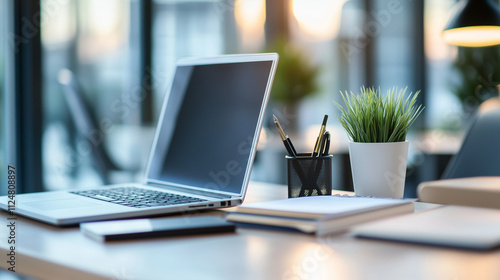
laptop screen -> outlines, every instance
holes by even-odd
[[[276,63],[268,57],[267,60],[205,64],[177,65],[170,91],[163,108],[149,167],[148,181],[178,186],[185,186],[197,189],[214,190],[225,193],[240,194],[249,174],[255,151],[256,139],[261,128],[263,115]]]

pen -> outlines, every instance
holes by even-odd
[[[323,156],[325,147],[326,147],[326,139],[327,141],[326,131],[320,138],[320,142],[318,151],[319,152],[314,155],[318,157]]]
[[[324,149],[322,153],[323,153],[323,156],[325,156],[329,154],[329,150],[330,146],[331,136],[329,132],[327,130],[325,133],[326,142],[325,140],[325,145]]]
[[[273,113],[273,119],[276,126],[287,151],[290,156],[296,157],[296,151],[290,139],[285,134],[276,116]]]
[[[315,144],[314,149],[311,155],[313,157],[319,154],[320,146],[321,143],[320,142],[322,137],[325,132],[327,119],[328,119],[328,115],[325,115],[323,121],[323,122],[321,126],[320,132]]]

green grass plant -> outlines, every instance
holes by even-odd
[[[345,108],[341,105],[336,103],[340,110],[339,120],[346,131],[351,141],[356,142],[372,143],[383,142],[401,142],[405,141],[408,130],[423,110],[422,105],[416,106],[417,97],[420,91],[418,91],[414,94],[410,93],[405,97],[406,88],[399,90],[396,88],[389,89],[384,97],[379,89],[362,87],[360,94],[341,92],[342,98],[345,104]]]

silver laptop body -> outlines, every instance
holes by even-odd
[[[243,201],[248,183],[258,140],[278,60],[278,54],[267,54],[226,55],[214,57],[180,59],[177,63],[161,112],[143,184],[135,183],[103,186],[95,190],[100,191],[125,187],[133,187],[143,190],[151,190],[193,197],[195,201],[165,206],[149,206],[137,207],[118,204],[105,195],[88,197],[81,194],[88,193],[92,189],[43,192],[15,195],[15,207],[8,206],[10,199],[6,196],[0,197],[0,209],[13,210],[14,214],[18,214],[55,225],[70,225],[91,221],[155,215],[238,205]]]

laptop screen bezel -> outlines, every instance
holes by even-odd
[[[265,53],[263,54],[251,54],[225,55],[208,57],[188,58],[179,59],[175,65],[173,73],[170,78],[168,89],[162,107],[147,165],[144,182],[146,184],[153,184],[157,187],[175,187],[190,190],[216,194],[221,195],[243,197],[246,192],[255,155],[257,144],[262,126],[275,74],[278,60],[278,53]],[[238,63],[249,62],[263,62],[266,61],[272,62],[267,83],[260,110],[255,132],[246,166],[241,188],[239,193],[203,188],[166,181],[152,178],[151,173],[151,165],[153,161],[154,154],[157,148],[161,128],[163,124],[165,113],[171,92],[175,75],[179,66],[192,66],[218,64]]]

